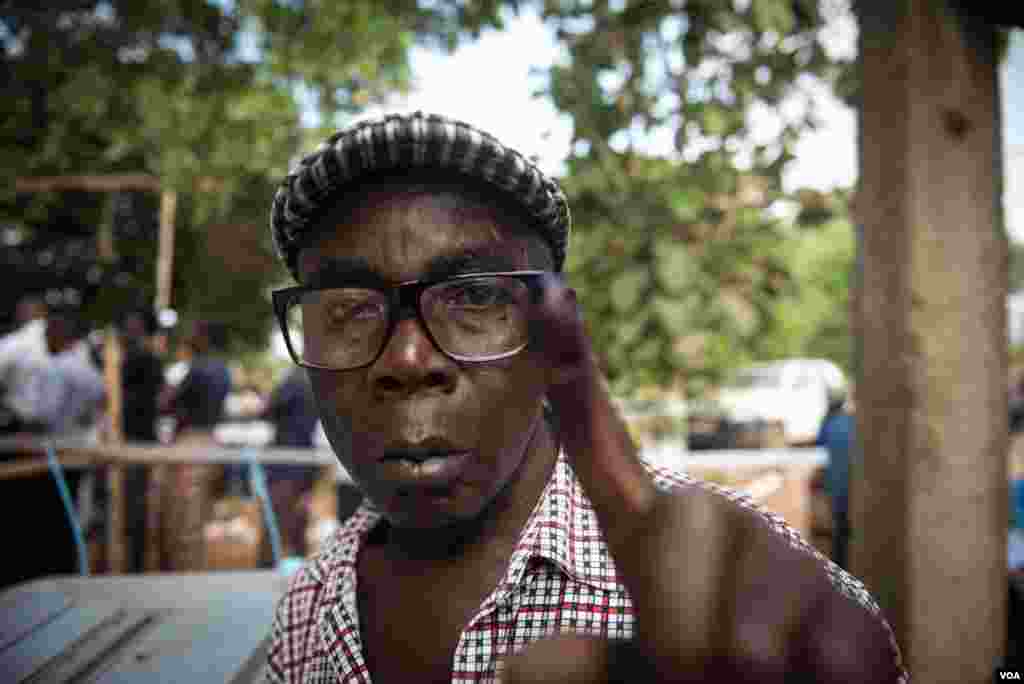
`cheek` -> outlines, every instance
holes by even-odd
[[[538,405],[546,389],[543,374],[535,364],[528,363],[526,357],[513,360],[507,365],[482,367],[471,373],[475,393],[478,398],[475,409],[481,426],[481,438],[489,442],[488,446],[495,450],[516,443],[518,439],[529,427]]]
[[[361,422],[352,407],[359,406],[357,394],[358,378],[347,374],[340,374],[314,370],[309,373],[318,411],[326,434],[337,455],[345,463],[351,463],[351,454],[365,451],[365,436],[353,428]]]

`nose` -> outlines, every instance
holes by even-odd
[[[402,398],[422,393],[448,394],[455,390],[457,365],[437,348],[415,316],[407,316],[398,321],[391,337],[380,356],[370,368],[370,384],[375,395],[384,398]]]

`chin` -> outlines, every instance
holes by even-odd
[[[437,531],[471,522],[479,518],[486,506],[485,501],[470,501],[454,496],[436,496],[411,494],[404,496],[391,494],[383,498],[370,497],[377,507],[392,526],[406,530]]]

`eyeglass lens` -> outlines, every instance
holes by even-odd
[[[419,303],[420,311],[431,335],[442,351],[460,360],[477,361],[498,358],[517,352],[526,346],[527,340],[529,289],[520,279],[504,276],[483,276],[439,282],[421,292]],[[355,368],[370,363],[385,345],[391,312],[389,299],[383,292],[371,289],[344,287],[307,292],[289,306],[286,318],[289,340],[294,351],[303,362],[323,367],[339,369]]]

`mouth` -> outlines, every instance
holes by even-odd
[[[471,450],[458,449],[445,445],[426,445],[404,446],[387,449],[377,465],[378,471],[383,479],[400,490],[406,490],[410,488],[441,492],[449,490],[460,478],[472,459],[473,454]]]

